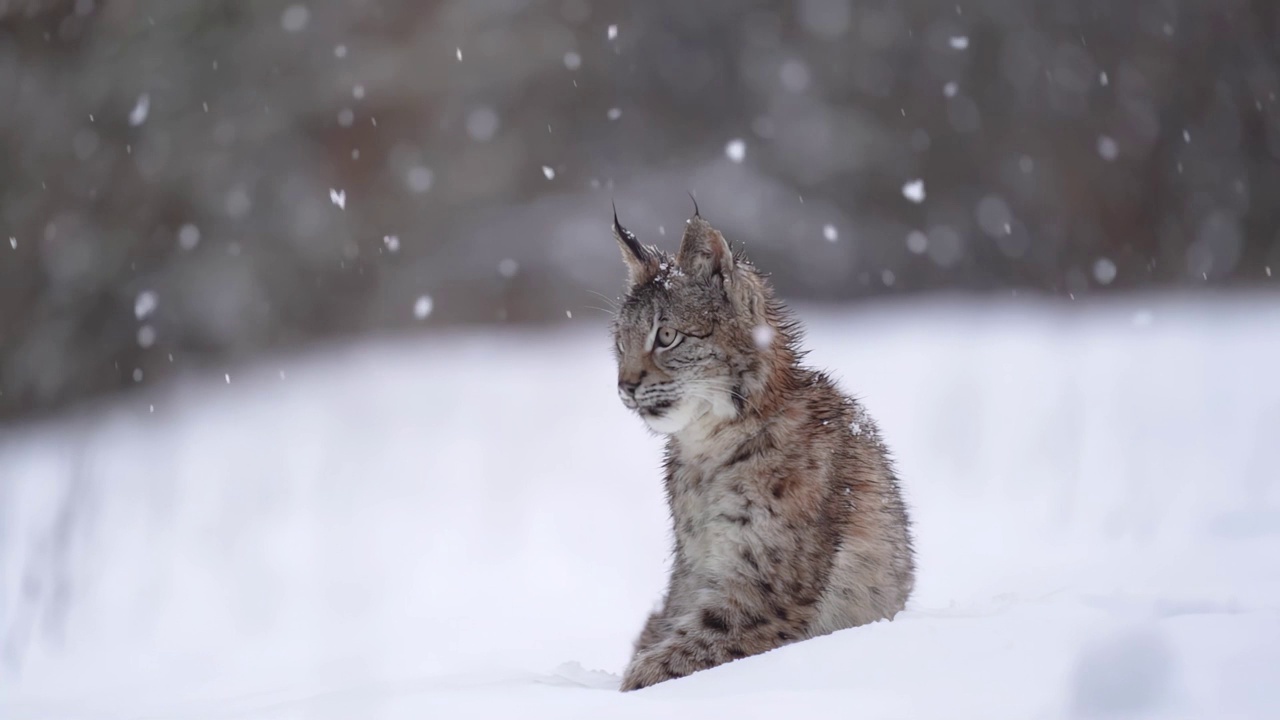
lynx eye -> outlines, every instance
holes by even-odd
[[[671,347],[681,339],[682,335],[677,331],[669,327],[664,326],[659,329],[655,339],[656,345],[660,348],[667,348]]]

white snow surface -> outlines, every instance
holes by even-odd
[[[669,554],[667,518],[659,477],[661,443],[619,404],[603,316],[587,314],[557,328],[503,332],[439,330],[263,362],[227,386],[218,372],[0,434],[0,713],[4,720],[140,718],[768,718],[1276,718],[1280,711],[1280,305],[1275,299],[1147,300],[1105,305],[955,301],[887,308],[804,310],[812,363],[828,368],[866,403],[893,449],[915,523],[919,561],[918,590],[897,620],[839,632],[627,695],[615,691],[633,639],[660,595]]]

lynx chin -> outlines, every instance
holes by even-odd
[[[645,622],[621,685],[624,691],[635,690],[798,641],[895,616],[904,607],[914,583],[914,561],[908,516],[888,454],[875,424],[854,399],[842,394],[827,375],[800,365],[799,326],[773,294],[767,280],[695,210],[675,257],[641,243],[614,218],[614,231],[630,276],[614,325],[619,396],[653,432],[666,435],[665,484],[673,525],[676,550],[662,607]]]

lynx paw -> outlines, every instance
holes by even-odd
[[[644,688],[661,682],[686,676],[706,667],[710,667],[714,663],[698,663],[696,657],[680,644],[667,642],[639,653],[634,658],[624,674],[621,688],[623,692]]]
[[[663,668],[663,663],[656,659],[650,651],[635,657],[624,673],[620,689],[625,692],[641,689],[661,682],[679,677],[668,668]]]

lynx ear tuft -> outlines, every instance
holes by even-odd
[[[728,243],[720,232],[716,230],[698,214],[689,220],[677,257],[677,263],[682,270],[689,275],[706,277],[716,275],[728,282],[732,276],[734,268],[734,259]]]
[[[613,231],[615,238],[619,244],[624,261],[628,268],[629,283],[633,287],[644,281],[652,272],[655,261],[655,256],[649,249],[640,244],[634,233],[621,226],[618,218],[615,204],[613,220]]]

